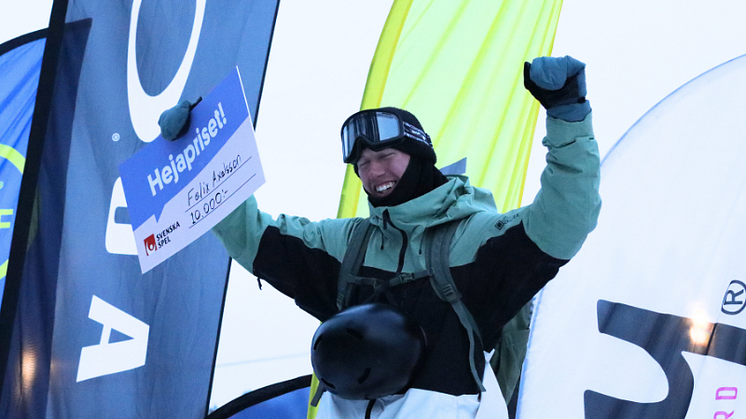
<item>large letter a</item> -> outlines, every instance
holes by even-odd
[[[149,329],[148,325],[93,295],[89,314],[90,318],[104,325],[101,337],[100,344],[82,348],[76,382],[133,369],[144,365],[146,358]],[[112,328],[132,338],[122,342],[108,343]]]

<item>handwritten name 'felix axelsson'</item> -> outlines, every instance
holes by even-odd
[[[195,127],[196,136],[178,155],[169,154],[169,163],[161,168],[156,168],[153,174],[147,176],[152,195],[155,196],[157,192],[163,190],[165,184],[178,183],[180,173],[186,170],[191,171],[193,162],[218,134],[221,129],[226,125],[228,121],[222,107],[222,103],[218,103],[217,107],[214,111],[214,117],[209,120],[206,126],[201,129]]]

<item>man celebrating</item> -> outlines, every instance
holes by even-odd
[[[212,229],[237,262],[293,299],[299,307],[324,322],[314,338],[311,357],[323,391],[316,418],[482,418],[489,414],[486,406],[502,399],[500,392],[484,391],[486,382],[495,382],[482,351],[496,345],[503,326],[578,252],[588,233],[595,227],[601,204],[598,192],[600,164],[597,145],[593,137],[589,104],[585,99],[584,64],[570,57],[557,58],[541,57],[524,66],[525,85],[547,110],[547,165],[541,177],[542,187],[532,204],[500,215],[489,191],[471,186],[466,176],[445,176],[435,167],[436,157],[430,139],[415,115],[392,107],[361,111],[349,117],[342,127],[343,160],[353,165],[369,198],[370,217],[311,222],[304,218],[282,215],[275,219],[259,210],[253,196]],[[402,344],[419,347],[407,368],[401,368]],[[168,126],[172,118],[167,110],[160,121],[164,132],[178,132],[182,125]],[[334,337],[335,345],[324,344]]]

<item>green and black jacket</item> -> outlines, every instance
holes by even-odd
[[[595,227],[601,205],[599,193],[600,161],[589,115],[584,121],[573,123],[551,118],[547,119],[547,165],[541,177],[541,188],[533,203],[505,214],[498,214],[490,191],[471,186],[467,177],[451,176],[447,183],[420,197],[393,207],[370,207],[370,221],[376,228],[369,242],[361,276],[389,279],[399,272],[417,272],[426,268],[422,234],[430,227],[455,220],[460,222],[451,243],[450,256],[451,273],[466,305],[478,324],[485,349],[494,347],[504,325],[578,252],[587,236]],[[294,300],[299,307],[322,321],[335,314],[339,271],[353,227],[360,219],[330,219],[314,222],[301,217],[282,215],[275,218],[258,210],[256,199],[252,197],[213,229],[232,257],[248,270]],[[478,393],[468,362],[468,340],[463,327],[450,305],[437,297],[427,278],[389,289],[385,298],[403,309],[423,327],[427,335],[428,347],[423,367],[410,386],[414,388],[455,396]],[[361,288],[358,297],[359,303],[369,300],[373,292]],[[478,367],[483,369],[485,360],[480,357]]]

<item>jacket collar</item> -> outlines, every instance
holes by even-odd
[[[495,210],[494,200],[490,192],[479,188],[475,188],[470,185],[467,176],[448,176],[448,182],[421,196],[396,206],[384,206],[374,207],[369,202],[370,219],[372,224],[383,228],[383,212],[388,211],[392,223],[406,231],[412,231],[417,228],[424,228],[438,225],[453,220],[463,219],[477,212],[490,209]]]

